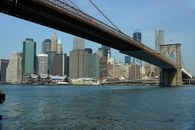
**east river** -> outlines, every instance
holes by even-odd
[[[4,116],[0,123],[0,130],[135,130],[177,130],[195,130],[195,87],[177,87],[173,88],[169,87],[161,88],[163,87],[121,86],[44,86],[22,85],[0,85],[0,89],[6,94],[6,99],[4,103],[0,105],[0,114]]]

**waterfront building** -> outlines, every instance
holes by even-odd
[[[4,59],[0,59],[0,82],[5,82],[6,80],[6,69],[8,65],[9,61],[9,60]]]
[[[160,45],[164,44],[164,31],[162,30],[157,30],[159,31],[155,31],[155,50],[158,52],[160,52]]]
[[[93,55],[92,53],[89,57],[89,77],[95,79],[97,79],[98,80],[100,76],[99,75],[100,66],[99,68],[100,64],[100,60],[99,56],[95,53]]]
[[[81,38],[77,37],[75,38],[73,38],[73,50],[84,50],[85,48],[85,40]]]
[[[57,54],[63,54],[63,46],[61,40],[59,38],[57,45]]]
[[[38,63],[37,61],[38,65],[38,72],[39,76],[41,74],[48,74],[48,55],[46,54],[39,54],[37,55],[38,59]]]
[[[13,53],[8,65],[6,71],[6,82],[11,83],[15,83],[13,84],[17,83],[21,83],[22,79],[22,53]]]
[[[88,68],[89,62],[89,55],[88,51],[82,50],[72,50],[71,52],[70,50],[70,54],[69,69],[69,74],[70,78],[87,78],[88,76],[88,72],[89,66]]]
[[[57,52],[57,37],[56,32],[54,32],[51,42],[50,51],[55,52]]]
[[[141,75],[140,77],[140,65],[136,64],[131,64],[129,68],[129,80],[136,80],[140,79]]]
[[[25,81],[25,77],[31,76],[29,75],[35,73],[36,73],[36,42],[32,41],[34,40],[30,38],[27,38],[23,43],[23,60],[22,69],[23,69],[22,71],[24,79]]]
[[[41,53],[43,54],[47,54],[48,51],[50,51],[51,39],[46,39],[42,42],[41,47]]]

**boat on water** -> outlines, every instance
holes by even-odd
[[[64,82],[60,81],[62,82],[57,82],[57,85],[68,85],[70,83],[66,82]]]

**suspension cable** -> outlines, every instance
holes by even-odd
[[[75,4],[70,0],[68,0],[74,7],[80,11],[82,10]],[[66,0],[62,0],[66,3],[67,3]]]
[[[105,15],[91,0],[88,1],[102,14],[116,29],[121,32],[119,28]]]

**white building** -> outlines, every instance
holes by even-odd
[[[39,54],[37,55],[38,59],[38,74],[48,74],[48,55],[46,54]]]
[[[22,54],[17,52],[18,53],[14,53],[11,58],[9,62],[8,66],[6,70],[6,82],[11,83],[21,83],[22,79]]]

